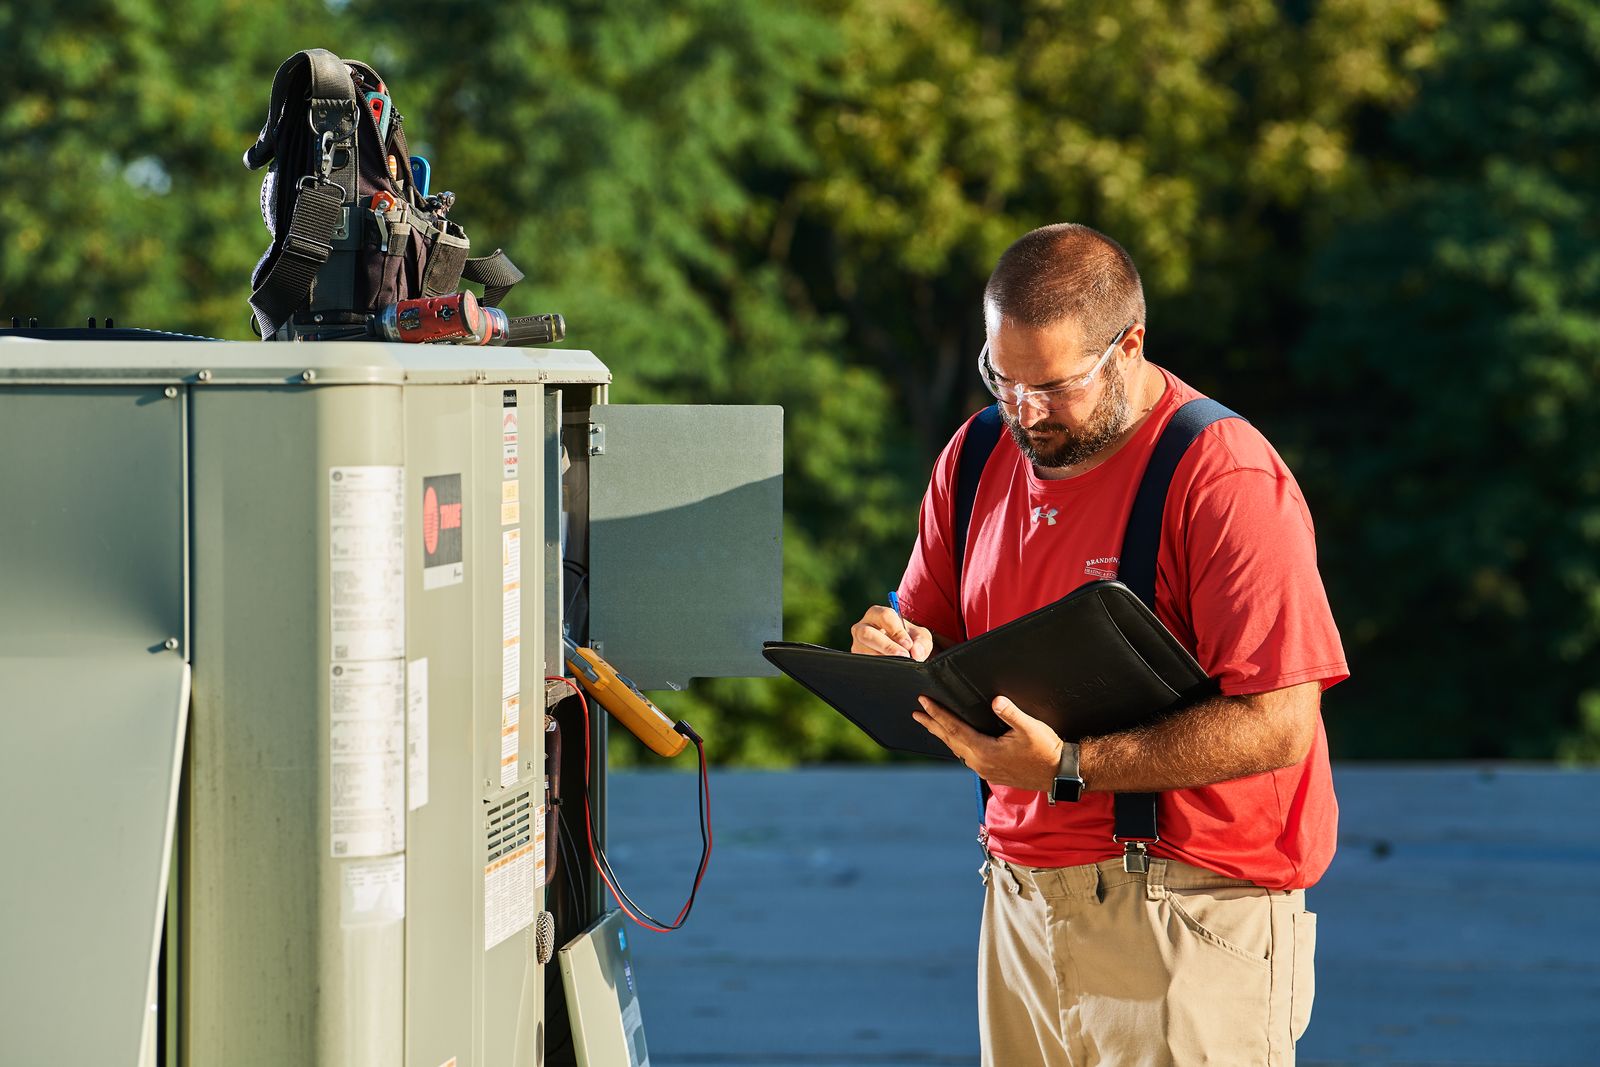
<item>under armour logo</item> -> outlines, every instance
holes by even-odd
[[[1056,525],[1056,517],[1058,510],[1052,507],[1047,510],[1042,507],[1035,507],[1032,511],[1032,520],[1035,524],[1039,523],[1042,519],[1046,520],[1046,524],[1050,526]]]

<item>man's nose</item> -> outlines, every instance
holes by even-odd
[[[1045,420],[1050,414],[1048,409],[1035,394],[1022,394],[1017,403],[1017,417],[1020,424],[1026,429],[1030,429],[1035,425]]]

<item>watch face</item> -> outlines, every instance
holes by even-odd
[[[1053,799],[1058,802],[1075,802],[1080,799],[1084,783],[1078,778],[1058,777],[1054,779],[1052,794]]]

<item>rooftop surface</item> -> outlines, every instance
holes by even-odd
[[[975,959],[981,896],[970,776],[960,769],[896,766],[712,774],[714,855],[693,915],[680,933],[630,936],[652,1063],[666,1067],[976,1065]],[[1319,918],[1318,987],[1311,1027],[1297,1049],[1300,1067],[1577,1067],[1600,1064],[1600,773],[1531,766],[1342,766],[1334,769],[1341,810],[1340,851],[1329,874],[1307,896]],[[611,859],[630,894],[658,915],[675,915],[691,882],[700,844],[696,825],[695,780],[685,774],[636,771],[611,776]]]

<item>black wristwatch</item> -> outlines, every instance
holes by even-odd
[[[1084,789],[1084,782],[1080,774],[1079,759],[1079,745],[1064,741],[1055,777],[1047,794],[1047,802],[1052,806],[1058,802],[1076,802],[1080,799]]]

